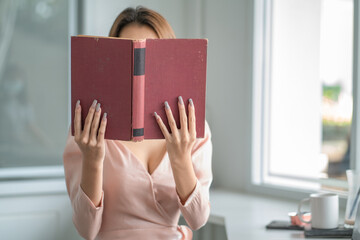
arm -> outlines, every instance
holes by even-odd
[[[196,140],[195,113],[195,109],[192,101],[189,101],[189,128],[183,101],[179,96],[179,107],[181,128],[178,130],[176,124],[170,109],[165,102],[165,109],[171,130],[172,134],[168,132],[160,117],[156,114],[154,114],[167,142],[167,147],[175,181],[179,207],[188,225],[195,231],[206,224],[210,213],[209,192],[210,185],[212,181],[211,162],[212,151],[211,136],[210,129],[205,121],[205,138]]]
[[[96,111],[94,105],[90,108],[83,131],[81,125],[80,118],[81,108],[80,104],[76,107],[75,114],[74,124],[75,130],[75,137],[71,136],[70,128],[65,149],[63,155],[66,185],[73,209],[73,222],[79,233],[83,237],[87,239],[94,239],[98,233],[101,226],[102,218],[104,194],[102,188],[103,174],[102,176],[103,161],[105,154],[103,138],[106,125],[106,117],[103,117],[98,136],[90,134],[97,132],[100,116],[100,104]],[[98,142],[98,146],[92,144],[95,138]]]
[[[212,170],[212,150],[211,133],[207,123],[206,124],[205,131],[205,135],[204,139],[198,139],[195,144],[192,155],[192,162],[193,170],[196,176],[196,183],[195,188],[186,199],[185,201],[182,201],[181,196],[178,191],[178,204],[184,218],[192,230],[197,230],[206,224],[210,214],[210,209],[209,190],[213,179]],[[188,177],[182,177],[185,179]]]

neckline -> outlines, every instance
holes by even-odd
[[[130,152],[131,157],[134,158],[138,165],[139,164],[143,170],[148,176],[152,178],[155,174],[162,164],[167,154],[167,149],[165,152],[163,156],[160,161],[160,162],[151,174],[149,173],[141,162],[133,152],[125,145],[120,141],[116,141],[119,142],[121,146],[127,150],[129,152]]]

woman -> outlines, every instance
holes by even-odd
[[[65,172],[66,183],[73,210],[73,221],[80,235],[87,239],[169,239],[192,239],[192,230],[197,230],[207,222],[210,213],[209,190],[212,180],[211,162],[212,150],[211,136],[209,126],[205,123],[205,137],[201,139],[196,139],[195,122],[195,104],[190,98],[188,105],[188,117],[185,110],[185,102],[180,96],[178,102],[181,126],[176,126],[171,110],[166,101],[164,107],[171,130],[171,134],[165,126],[162,119],[154,112],[154,116],[165,139],[153,140],[145,140],[141,142],[132,142],[104,139],[107,120],[107,112],[101,118],[101,104],[95,100],[88,111],[83,130],[81,127],[81,102],[77,102],[74,119],[74,137],[69,133],[63,156]],[[116,19],[108,36],[134,39],[155,38],[175,38],[172,28],[162,16],[151,10],[141,7],[125,9]],[[178,225],[180,211],[190,227]]]

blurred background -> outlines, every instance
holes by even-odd
[[[178,38],[208,38],[208,53],[206,117],[212,131],[213,153],[212,165],[214,178],[211,188],[240,192],[261,192],[267,195],[279,194],[289,197],[285,189],[293,192],[326,188],[342,192],[346,191],[346,169],[353,168],[350,151],[353,108],[354,0],[348,0],[184,0],[102,0],[1,0],[0,5],[0,215],[0,232],[5,232],[9,239],[79,239],[71,221],[71,209],[64,182],[62,155],[70,122],[70,36],[79,34],[107,36],[114,19],[125,7],[141,5],[156,10],[168,20]],[[20,225],[24,231],[15,231]]]

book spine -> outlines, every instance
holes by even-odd
[[[133,73],[132,96],[132,141],[142,141],[144,138],[144,111],[145,89],[145,58],[146,40],[133,40]]]

